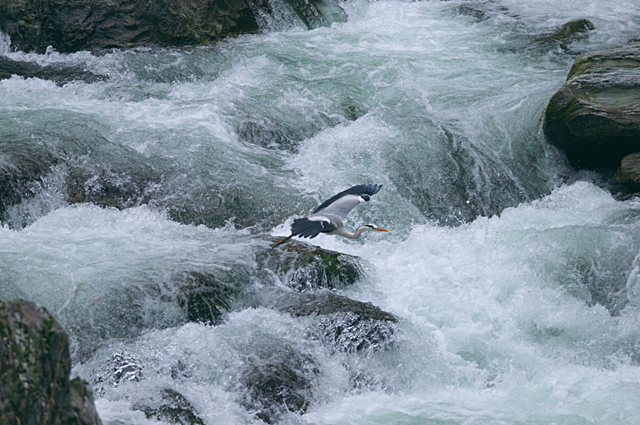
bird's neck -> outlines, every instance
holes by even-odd
[[[364,226],[362,226],[357,229],[354,233],[350,232],[344,228],[339,228],[336,234],[351,239],[357,239],[361,234],[364,230],[368,230],[371,228]]]

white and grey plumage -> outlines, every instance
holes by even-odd
[[[295,219],[291,227],[292,234],[286,238],[273,245],[272,249],[285,242],[294,236],[313,238],[322,233],[330,235],[337,235],[352,239],[357,239],[364,230],[373,230],[387,232],[388,230],[370,224],[359,227],[355,232],[351,233],[343,226],[343,221],[351,210],[361,203],[370,200],[370,196],[374,195],[381,189],[382,185],[358,185],[337,194],[324,202],[308,217]]]

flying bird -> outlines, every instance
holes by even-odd
[[[388,230],[369,224],[357,228],[355,232],[351,233],[343,226],[343,221],[351,210],[362,202],[369,201],[371,196],[375,194],[381,189],[382,185],[358,185],[337,194],[321,204],[309,217],[295,219],[291,227],[292,233],[291,235],[273,245],[272,249],[295,236],[313,238],[322,233],[330,235],[337,235],[352,239],[357,239],[364,230],[388,232]]]

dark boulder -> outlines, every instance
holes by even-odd
[[[61,52],[70,52],[111,48],[166,45],[171,46],[198,45],[218,40],[227,35],[258,31],[255,16],[250,3],[245,0],[213,0],[178,1],[157,0],[153,1],[119,0],[55,0],[33,1],[3,0],[0,4],[0,30],[11,37],[13,47],[20,50],[42,53],[50,46]]]
[[[26,78],[37,78],[46,80],[50,80],[61,86],[73,81],[83,81],[87,83],[106,80],[105,76],[94,74],[79,67],[66,66],[61,64],[57,64],[42,66],[32,62],[20,61],[15,61],[4,56],[0,56],[0,80],[7,79],[14,75]]]
[[[240,402],[248,411],[253,411],[258,418],[269,424],[277,422],[288,412],[303,414],[309,407],[314,397],[314,389],[317,385],[321,376],[321,372],[315,360],[309,355],[281,341],[259,341],[254,344],[251,354],[247,355],[239,383],[243,388]]]
[[[238,277],[230,275],[225,278],[212,274],[196,272],[189,272],[177,278],[178,294],[178,300],[181,307],[186,309],[188,320],[194,322],[200,322],[215,325],[221,322],[224,314],[230,310],[233,298],[242,290]]]
[[[637,106],[640,98],[640,43],[634,43],[612,50],[587,53],[576,58],[565,83],[552,97],[545,111],[543,129],[550,143],[565,150],[568,159],[575,168],[604,169],[616,169],[625,155],[640,151],[640,111]]]
[[[29,224],[59,205],[88,202],[105,207],[125,208],[146,203],[149,198],[149,193],[155,189],[162,178],[159,172],[148,159],[130,147],[108,140],[96,129],[99,125],[86,115],[53,110],[44,110],[39,113],[40,120],[35,123],[27,119],[19,129],[10,121],[24,118],[21,112],[9,113],[0,118],[0,155],[5,159],[0,164],[0,222],[12,228],[21,228]],[[52,195],[52,205],[43,205],[36,208],[28,203],[47,196],[47,192]]]
[[[33,303],[21,300],[0,303],[0,393],[0,423],[5,424],[25,425],[48,424],[101,425],[93,400],[93,393],[87,383],[77,378],[71,381],[69,378],[71,366],[68,337],[66,333],[53,317],[43,308]]]
[[[148,419],[154,419],[158,421],[163,421],[180,425],[204,425],[203,421],[196,413],[194,408],[187,398],[173,389],[166,388],[161,391],[158,405],[138,405],[134,406],[135,410],[139,410],[143,411]]]
[[[634,153],[627,155],[623,158],[617,171],[617,181],[622,184],[632,189],[636,190],[640,189],[640,153]]]
[[[343,288],[356,282],[365,274],[358,258],[350,255],[324,249],[299,241],[291,240],[273,249],[264,250],[257,253],[256,260],[260,267],[268,270],[282,280],[285,285],[299,291],[311,290],[321,288],[330,289]],[[280,239],[273,238],[269,240],[274,243]]]
[[[58,51],[67,53],[82,50],[96,50],[114,48],[127,48],[143,46],[188,46],[208,44],[233,35],[257,32],[260,28],[258,23],[274,13],[269,3],[263,0],[39,0],[1,0],[0,5],[0,30],[10,36],[14,49],[44,53],[50,45]],[[316,27],[346,20],[346,15],[334,0],[289,0],[288,4],[306,27]]]
[[[297,317],[304,316],[315,316],[317,320],[315,333],[322,342],[330,346],[335,350],[347,352],[359,352],[367,350],[375,351],[387,348],[393,344],[394,326],[398,319],[393,315],[371,304],[355,300],[327,291],[323,291],[318,293],[288,294],[280,298],[274,308]]]
[[[579,19],[568,22],[552,32],[544,34],[538,37],[537,41],[547,44],[553,44],[558,43],[561,47],[566,49],[569,44],[587,36],[589,32],[595,29],[594,23],[586,19]]]

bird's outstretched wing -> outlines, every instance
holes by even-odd
[[[377,193],[383,185],[357,185],[337,194],[321,204],[312,214],[319,214],[323,213],[332,214],[336,214],[344,219],[351,210],[360,203],[362,199],[368,200],[368,197]]]
[[[313,238],[322,232],[328,233],[336,229],[337,227],[327,219],[318,219],[300,218],[294,220],[291,228],[292,230],[292,235],[296,236]]]

